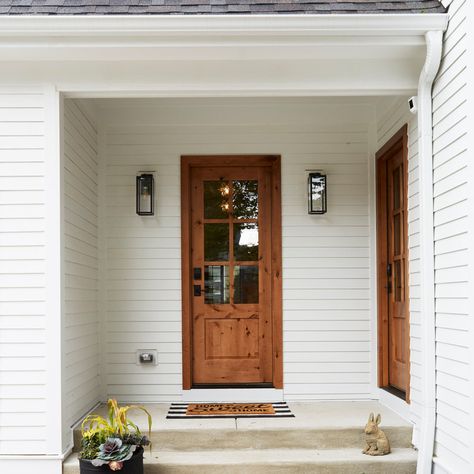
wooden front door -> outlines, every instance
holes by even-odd
[[[378,207],[377,211],[378,229],[379,331],[380,385],[392,391],[403,398],[408,399],[409,379],[409,311],[408,288],[408,256],[407,201],[407,140],[406,127],[404,127],[377,153]]]
[[[183,203],[183,293],[184,389],[199,386],[281,386],[281,313],[280,266],[281,256],[279,178],[279,157],[227,157],[182,157]]]

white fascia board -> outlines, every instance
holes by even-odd
[[[238,36],[279,34],[285,35],[360,36],[391,36],[422,35],[427,31],[444,31],[447,25],[447,14],[352,14],[316,15],[297,15],[175,15],[171,16],[161,15],[154,16],[142,15],[107,16],[103,15],[67,16],[0,16],[0,37],[40,37],[44,36],[73,37],[103,37],[120,35],[121,37],[152,36],[171,36],[188,34]]]

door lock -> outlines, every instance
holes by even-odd
[[[193,292],[194,296],[201,296],[201,285],[193,285]]]

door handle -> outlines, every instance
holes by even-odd
[[[201,296],[201,285],[193,285],[193,292],[194,296]]]

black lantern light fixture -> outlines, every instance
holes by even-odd
[[[308,214],[325,214],[327,211],[327,176],[319,172],[311,172],[308,176]]]
[[[154,216],[154,179],[153,174],[148,173],[144,173],[137,176],[136,179],[136,213],[141,216]]]

